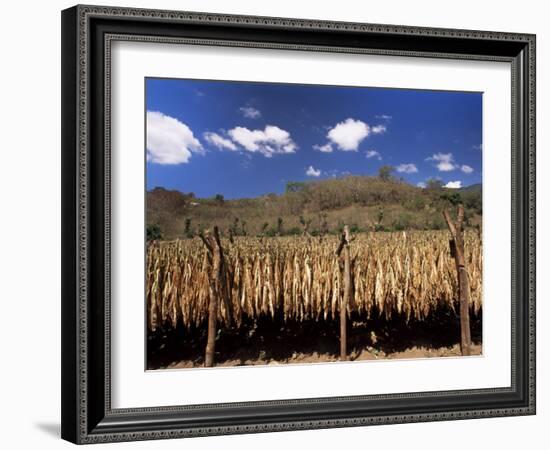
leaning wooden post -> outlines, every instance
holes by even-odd
[[[443,214],[446,221],[452,237],[450,242],[451,250],[451,254],[455,259],[459,288],[460,313],[461,335],[461,351],[463,356],[469,356],[471,349],[471,337],[469,312],[470,294],[469,282],[467,270],[465,265],[464,242],[463,231],[464,207],[460,204],[458,207],[457,220],[455,225],[452,221],[448,211],[444,210]]]
[[[351,289],[351,275],[350,250],[349,246],[350,242],[350,236],[347,224],[344,228],[339,246],[336,253],[339,257],[343,249],[344,253],[344,294],[340,306],[340,361],[347,361],[347,307],[350,301]]]
[[[213,237],[209,232],[206,237],[201,234],[200,236],[208,251],[211,262],[211,269],[209,289],[208,323],[207,334],[207,343],[205,353],[205,367],[212,367],[214,363],[215,346],[217,318],[219,305],[218,300],[222,292],[222,278],[223,254],[219,236],[219,231],[217,225],[213,231]]]

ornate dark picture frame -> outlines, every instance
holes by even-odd
[[[76,6],[62,11],[62,437],[77,444],[89,443],[352,426],[535,414],[535,35],[523,34],[243,16],[89,6]],[[110,46],[116,40],[232,46],[391,55],[510,62],[512,69],[512,294],[511,387],[503,388],[306,399],[224,404],[120,409],[111,408],[110,303]]]

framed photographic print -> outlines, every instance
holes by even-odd
[[[535,414],[535,35],[89,6],[76,6],[62,12],[62,206],[62,436],[75,444]]]

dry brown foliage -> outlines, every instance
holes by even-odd
[[[299,320],[338,320],[340,299],[343,294],[343,274],[341,262],[335,255],[339,237],[327,235],[322,239],[307,237],[280,237],[265,239],[250,237],[236,237],[232,245],[228,239],[222,239],[225,256],[225,283],[223,290],[231,305],[233,323],[239,326],[245,317],[256,318],[261,315],[276,315]],[[387,319],[397,313],[405,319],[423,319],[442,305],[454,310],[458,305],[458,289],[455,263],[449,252],[449,233],[444,231],[410,231],[390,233],[365,233],[357,235],[351,246],[352,293],[348,313],[355,311],[367,318],[380,316]],[[205,246],[199,239],[192,239],[151,243],[147,251],[146,291],[149,329],[154,330],[161,324],[175,326],[180,321],[185,327],[200,326],[207,319],[209,299],[209,260]],[[466,263],[470,282],[470,308],[475,315],[482,309],[482,246],[477,232],[469,230],[465,232]],[[224,301],[220,301],[219,320],[225,326],[228,322],[229,309]]]

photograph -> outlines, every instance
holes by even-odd
[[[380,360],[482,356],[483,271],[482,208],[482,151],[483,93],[473,92],[217,80],[145,78],[145,177],[146,227],[146,370],[367,361]]]

